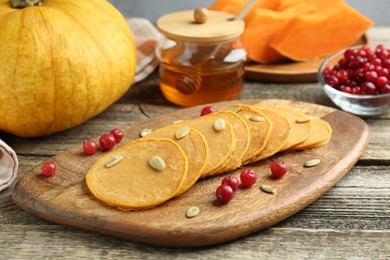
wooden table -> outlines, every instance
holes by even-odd
[[[293,259],[385,259],[390,257],[390,153],[389,149],[390,137],[390,113],[385,115],[364,119],[370,129],[372,137],[367,150],[358,162],[345,177],[319,199],[300,212],[272,227],[232,242],[208,247],[187,249],[163,248],[134,243],[121,239],[97,234],[47,222],[17,207],[11,199],[12,186],[0,193],[0,259],[85,258],[168,259],[197,258],[218,259],[222,258]],[[63,132],[42,138],[24,139],[1,133],[0,137],[16,150],[20,161],[19,178],[31,168],[53,156],[115,127],[120,127],[137,121],[180,109],[164,99],[158,87],[159,80],[156,72],[146,80],[132,87],[126,95],[103,113],[79,126]],[[320,88],[319,83],[290,84],[277,84],[254,82],[247,82],[239,99],[266,98],[292,99],[329,106],[334,106]],[[372,28],[368,33],[372,44],[384,43],[390,46],[390,28]]]

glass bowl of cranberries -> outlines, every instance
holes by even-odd
[[[383,114],[388,112],[390,107],[390,48],[381,44],[374,47],[366,45],[357,46],[345,49],[327,58],[320,66],[317,77],[323,87],[325,92],[334,103],[343,110],[359,116],[370,116]]]

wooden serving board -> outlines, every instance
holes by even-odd
[[[257,183],[249,189],[238,188],[232,201],[225,205],[218,203],[215,198],[215,190],[225,175],[216,176],[198,181],[188,192],[153,209],[134,212],[123,212],[98,201],[91,196],[85,184],[85,174],[89,168],[104,152],[100,151],[92,156],[83,155],[81,144],[50,159],[57,164],[57,173],[47,179],[40,174],[41,165],[26,173],[17,183],[12,196],[15,203],[27,211],[49,221],[108,235],[124,238],[132,241],[162,246],[191,247],[215,244],[236,239],[271,226],[285,219],[304,208],[317,199],[328,190],[350,170],[365,150],[369,141],[369,130],[364,121],[357,117],[335,109],[312,104],[283,100],[276,100],[281,104],[291,106],[313,115],[322,117],[332,125],[333,133],[330,143],[325,147],[297,152],[280,153],[268,159],[249,165],[258,175]],[[177,120],[199,116],[201,106],[184,109],[171,113],[132,124],[123,129],[126,135],[121,144],[136,138],[142,128],[158,128]],[[284,160],[289,167],[288,173],[281,179],[272,179],[269,168],[270,164],[277,159]],[[186,218],[186,210],[192,206],[199,206],[201,213],[193,218]],[[273,186],[278,190],[274,195],[263,192],[259,188],[264,182]],[[304,161],[315,158],[321,159],[321,164],[312,168],[303,168]],[[214,104],[219,109],[228,107],[239,101],[231,101]],[[239,103],[254,104],[260,100],[246,100]],[[227,174],[239,176],[240,169]]]

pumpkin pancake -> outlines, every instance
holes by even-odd
[[[249,127],[250,135],[250,141],[249,146],[243,157],[243,163],[246,164],[253,158],[260,154],[265,147],[270,135],[272,127],[272,123],[266,115],[250,106],[241,104],[238,104],[226,110],[235,111],[238,115],[242,117]]]
[[[189,189],[199,178],[204,171],[209,154],[208,153],[208,147],[205,139],[201,133],[196,129],[184,126],[175,125],[172,125],[157,129],[152,132],[143,138],[166,138],[170,139],[174,141],[183,149],[187,156],[188,160],[188,173],[186,178],[182,186],[179,190],[175,196],[177,196],[183,193]]]
[[[311,134],[307,139],[300,143],[288,149],[291,150],[299,150],[318,147],[326,145],[329,141],[331,137],[332,133],[332,129],[328,122],[319,118],[314,118],[309,121],[311,121],[313,126],[313,130]]]
[[[312,121],[302,122],[301,123],[297,122],[297,119],[305,117],[307,115],[291,108],[287,107],[275,107],[273,108],[285,115],[289,121],[292,128],[289,136],[286,143],[282,148],[280,151],[288,150],[290,148],[302,142],[308,138],[311,134],[313,131]]]
[[[244,155],[249,146],[250,138],[249,126],[239,115],[233,112],[229,111],[221,111],[210,114],[211,116],[221,118],[227,121],[232,125],[236,143],[235,149],[234,149],[230,158],[226,165],[225,165],[214,174],[222,173],[233,170],[241,166]]]
[[[265,107],[258,105],[254,105],[253,107],[261,112],[271,120],[272,124],[272,131],[267,143],[265,147],[261,153],[251,159],[250,162],[258,161],[262,159],[267,158],[277,153],[283,148],[286,143],[291,132],[291,125],[286,116],[274,109]]]
[[[178,144],[171,140],[163,138],[157,139],[141,139],[127,143],[127,144],[104,155],[95,162],[86,174],[86,183],[90,191],[95,197],[109,205],[116,206],[122,210],[133,210],[150,208],[158,205],[166,201],[175,196],[180,189],[187,175],[188,167],[188,160],[183,150]],[[106,165],[115,156],[122,156],[122,159],[114,165],[110,167]],[[162,165],[151,159],[156,159],[156,157],[162,159],[165,166],[157,170]]]
[[[211,116],[204,116],[193,119],[185,120],[175,123],[175,125],[192,127],[199,131],[204,137],[206,141],[209,153],[208,159],[206,163],[206,167],[200,177],[205,177],[211,175],[226,164],[232,153],[235,148],[236,143],[234,134],[233,129],[231,125],[228,121]],[[220,130],[216,130],[214,125],[217,121],[219,122],[223,121],[225,127]]]

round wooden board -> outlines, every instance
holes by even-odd
[[[294,62],[289,60],[285,60],[271,64],[262,64],[251,62],[245,66],[245,77],[246,79],[264,82],[285,83],[292,83],[317,82],[317,73],[319,68],[321,64],[325,59],[325,57],[321,58],[316,58],[308,61],[302,62]],[[366,35],[364,35],[353,45],[360,45],[368,43],[368,39]]]
[[[312,104],[285,100],[272,100],[282,105],[286,105],[323,118],[331,124],[333,133],[330,143],[325,147],[297,152],[281,153],[262,161],[248,165],[257,172],[258,182],[250,188],[238,188],[232,201],[225,205],[218,203],[215,198],[215,190],[225,175],[217,176],[198,181],[188,192],[153,209],[133,212],[124,212],[97,201],[89,192],[85,184],[85,174],[90,167],[104,152],[98,151],[94,156],[87,156],[82,153],[82,144],[49,159],[57,164],[57,173],[49,178],[42,177],[40,165],[25,174],[15,186],[12,196],[15,203],[27,211],[49,221],[83,229],[98,233],[119,237],[137,242],[162,246],[181,247],[189,247],[202,246],[220,243],[236,239],[271,226],[285,219],[304,208],[317,199],[329,189],[349,171],[366,149],[369,139],[369,130],[364,121],[357,117],[335,109]],[[123,129],[126,135],[120,145],[137,138],[140,129],[147,128],[156,129],[176,120],[198,117],[201,106],[178,110],[171,113],[135,123]],[[269,169],[270,164],[277,159],[283,160],[289,165],[289,173],[280,179],[272,179]],[[259,186],[264,183],[274,186],[278,191],[273,195],[260,191]],[[187,208],[197,205],[201,211],[199,215],[193,218],[186,218]],[[321,159],[321,164],[312,168],[303,168],[304,161],[315,158]],[[214,104],[219,109],[229,107],[239,101],[231,101]],[[246,100],[239,103],[252,104],[256,103],[260,100]],[[226,174],[239,176],[240,169]]]

